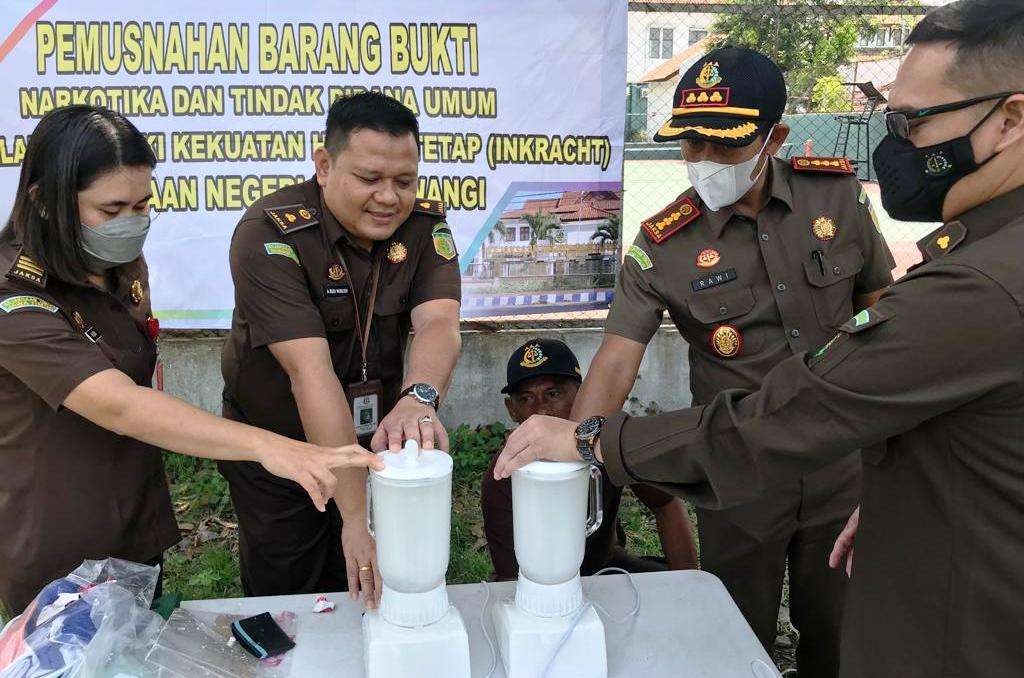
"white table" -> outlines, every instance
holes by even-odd
[[[736,678],[778,678],[778,672],[717,577],[698,571],[672,571],[632,575],[642,597],[639,614],[629,623],[618,627],[605,617],[609,677]],[[315,595],[187,601],[182,604],[185,609],[243,615],[290,610],[298,614],[297,643],[291,663],[291,676],[343,676],[355,678],[364,676],[360,607],[341,592],[328,596],[338,604],[334,613],[312,614]],[[485,592],[480,584],[449,586],[449,598],[461,613],[468,629],[473,678],[484,678],[491,664],[491,653],[480,625]],[[584,594],[620,619],[633,605],[633,594],[623,574],[584,578]],[[489,609],[496,599],[513,596],[514,582],[492,583]],[[504,678],[500,657],[493,678]],[[487,628],[493,640],[493,627],[487,613]]]

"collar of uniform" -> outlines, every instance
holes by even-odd
[[[975,207],[922,238],[917,245],[925,261],[930,261],[943,256],[958,246],[965,246],[989,236],[993,234],[1012,221],[1024,214],[1024,185]],[[937,246],[938,240],[946,236],[950,237],[945,247]]]
[[[773,157],[770,166],[766,171],[770,171],[769,184],[769,205],[773,199],[784,203],[791,211],[793,202],[792,190],[786,169],[788,165],[782,161]],[[707,210],[705,205],[704,215],[710,228],[716,239],[720,238],[722,232],[735,214],[735,208],[731,205],[714,212]],[[767,203],[762,211],[768,207]]]
[[[969,243],[991,235],[1012,221],[1024,215],[1024,185],[1012,190],[970,210],[959,216],[958,220],[966,226],[968,231],[966,241]]]

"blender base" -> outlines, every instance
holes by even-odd
[[[417,628],[405,628],[394,625],[384,620],[376,609],[365,613],[362,618],[365,668],[367,678],[404,678],[410,676],[417,676],[425,678],[470,678],[470,659],[467,632],[460,614],[453,605],[441,620],[429,625]]]
[[[561,640],[575,617],[575,613],[560,617],[541,618],[524,612],[511,601],[499,601],[493,608],[492,615],[500,653],[507,678],[537,678],[541,676]],[[582,615],[547,673],[547,678],[607,678],[607,664],[604,629],[595,609],[590,606]]]

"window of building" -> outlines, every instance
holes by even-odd
[[[673,29],[669,28],[653,27],[649,29],[649,58],[666,59],[671,57],[673,53]]]

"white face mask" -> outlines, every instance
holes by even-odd
[[[767,166],[767,161],[756,176],[751,176],[772,136],[769,131],[764,144],[756,155],[747,161],[736,164],[724,164],[711,161],[687,162],[687,170],[690,181],[703,202],[712,211],[717,211],[738,201],[751,189]]]

